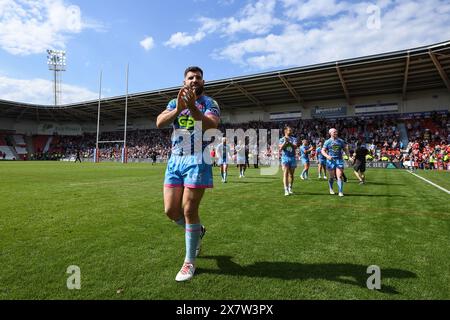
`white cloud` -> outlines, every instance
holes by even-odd
[[[170,47],[173,48],[187,46],[194,43],[201,41],[206,35],[204,32],[200,31],[193,35],[189,35],[188,33],[184,32],[178,32],[174,34],[173,33],[170,38],[166,43],[165,41],[165,45]]]
[[[293,0],[282,0],[285,10],[285,15],[291,18],[295,18],[299,20],[311,19],[312,18],[333,16],[339,13],[347,10],[351,4],[334,0],[311,0],[304,2]]]
[[[264,34],[270,31],[275,25],[280,24],[280,21],[274,17],[275,12],[276,0],[260,0],[253,4],[246,4],[238,18],[231,17],[224,20],[222,31],[228,34],[234,34],[240,32],[248,32],[254,34]]]
[[[86,23],[82,20],[80,7],[73,5],[67,5],[61,0],[29,0],[25,1],[17,0],[0,0],[0,47],[12,54],[17,55],[25,55],[43,53],[46,49],[53,48],[63,49],[68,39],[68,35],[80,33],[84,28],[97,28],[100,26],[92,22]]]
[[[267,35],[234,42],[222,48],[216,49],[211,56],[217,59],[225,59],[252,69],[264,69],[278,67],[298,66],[331,61],[415,47],[442,41],[450,40],[450,29],[448,25],[450,18],[450,6],[448,2],[436,0],[414,1],[380,1],[378,4],[381,10],[380,29],[372,29],[367,27],[367,23],[370,16],[366,11],[371,2],[362,2],[346,6],[345,11],[337,1],[322,0],[322,4],[327,3],[333,8],[327,8],[322,14],[329,17],[325,19],[313,19],[314,24],[304,23],[298,20],[316,17],[311,10],[312,3],[289,0],[283,0],[285,9],[294,8],[301,8],[291,14],[285,12],[285,24],[283,29],[279,34],[272,33]],[[307,10],[302,10],[302,3]]]
[[[203,40],[208,34],[217,33],[229,36],[240,33],[247,33],[259,35],[266,34],[276,25],[282,24],[281,20],[274,17],[276,4],[277,0],[259,0],[254,3],[250,3],[245,6],[236,17],[228,17],[220,19],[216,19],[201,17],[197,19],[201,25],[193,35],[186,32],[178,32],[172,35],[165,45],[173,48],[187,46]]]
[[[205,17],[201,17],[197,20],[201,23],[201,27],[198,30],[198,32],[203,32],[207,34],[213,33],[217,31],[218,29],[222,27],[223,21]]]
[[[54,97],[53,94],[53,82],[45,79],[31,79],[27,80],[11,78],[9,77],[0,75],[0,99],[19,102],[40,104],[47,105],[52,105]],[[98,93],[93,92],[85,88],[66,84],[62,84],[62,104],[66,104],[83,101],[93,100],[98,98]]]
[[[146,37],[146,38],[141,41],[140,40],[140,45],[147,51],[151,50],[154,46],[154,39],[151,37]]]

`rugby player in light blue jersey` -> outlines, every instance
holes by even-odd
[[[302,146],[298,149],[300,149],[300,157],[304,168],[300,176],[301,180],[307,180],[308,178],[308,173],[310,165],[310,154],[314,149],[314,147],[310,145],[309,144],[308,140],[304,139],[306,140],[302,140]]]
[[[239,170],[239,178],[243,178],[245,177],[246,163],[246,156],[245,158],[246,151],[246,147],[244,142],[242,141],[237,141],[239,142],[235,145],[234,149],[236,153],[236,160]]]
[[[318,163],[318,179],[321,179],[322,177],[322,172],[323,174],[323,179],[327,180],[326,171],[326,158],[321,152],[321,151],[323,144],[323,140],[321,139],[318,143],[316,151],[316,159]]]
[[[330,194],[335,194],[333,188],[334,179],[337,178],[337,182],[339,191],[339,196],[342,197],[344,196],[343,189],[343,179],[344,165],[343,154],[344,152],[350,157],[349,149],[347,143],[343,140],[338,137],[338,133],[337,129],[333,128],[329,130],[330,138],[324,144],[322,148],[321,153],[325,156],[327,160],[326,164],[329,175],[329,184]]]
[[[228,170],[228,166],[232,161],[231,147],[230,146],[227,142],[227,140],[224,136],[221,143],[216,147],[216,153],[218,160],[217,162],[220,167],[221,173],[222,182],[227,184]]]
[[[212,164],[203,158],[203,151],[207,145],[202,141],[197,141],[197,139],[203,140],[203,133],[198,131],[194,126],[195,122],[201,122],[203,131],[210,129],[217,128],[220,120],[220,110],[216,101],[204,95],[204,88],[203,71],[198,67],[190,67],[185,70],[184,77],[184,87],[179,90],[177,98],[170,101],[166,109],[157,117],[157,127],[162,128],[172,123],[173,129],[171,155],[167,165],[164,184],[164,206],[166,215],[185,230],[186,253],[184,263],[174,280],[179,281],[191,280],[195,271],[195,259],[199,252],[201,240],[206,231],[199,218],[199,206],[206,188],[213,188]],[[201,142],[201,154],[194,149],[195,142]],[[186,144],[185,138],[190,140]]]
[[[279,148],[281,151],[281,161],[283,172],[283,185],[284,183],[285,196],[288,196],[293,193],[292,188],[294,180],[294,176],[295,170],[297,166],[296,159],[297,139],[292,136],[292,127],[284,127],[284,135],[279,141]]]

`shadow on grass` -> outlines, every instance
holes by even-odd
[[[276,176],[258,175],[260,176],[245,176],[244,180],[245,179],[261,179],[274,180],[278,180],[282,179]]]
[[[284,280],[297,280],[320,279],[357,286],[368,290],[366,283],[371,274],[367,274],[367,270],[368,266],[348,263],[312,264],[307,264],[288,262],[256,262],[252,265],[242,266],[232,261],[232,256],[202,256],[201,259],[212,259],[217,261],[219,270],[215,270],[199,268],[196,271],[197,275],[203,273],[258,278],[274,278]],[[415,273],[405,270],[388,268],[386,269],[381,268],[381,288],[380,292],[390,294],[399,294],[395,287],[389,286],[383,284],[383,279],[390,278],[404,279],[407,278],[418,278]]]
[[[367,181],[366,185],[375,185],[388,186],[386,185],[391,186],[406,186],[405,184],[397,183],[391,183],[377,182]],[[356,180],[353,181],[356,183],[358,183],[358,181]]]
[[[242,184],[251,184],[260,183],[264,183],[262,182],[248,181],[236,180],[238,181],[233,181],[233,183]]]
[[[349,193],[345,193],[344,191],[345,197],[343,198],[348,197],[355,197],[353,196],[360,197],[378,197],[397,198],[402,198],[407,197],[403,195],[391,194],[367,194]],[[332,198],[334,196],[332,195],[331,195],[326,191],[322,193],[306,192],[299,191],[290,196],[305,196],[320,195]],[[334,197],[338,197],[336,192],[336,196],[335,194]]]

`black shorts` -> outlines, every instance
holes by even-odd
[[[363,162],[359,160],[356,160],[354,165],[353,167],[354,171],[359,172],[365,172],[366,170],[366,164]]]

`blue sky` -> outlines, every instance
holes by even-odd
[[[410,48],[450,40],[450,2],[441,0],[401,1],[396,0],[362,1],[317,0],[313,1],[287,0],[255,0],[251,1],[221,0],[148,1],[142,0],[119,1],[95,0],[0,0],[0,99],[47,104],[52,104],[51,74],[46,65],[46,48],[63,49],[67,51],[68,69],[63,75],[63,103],[95,99],[97,95],[99,70],[104,72],[104,96],[122,95],[125,91],[125,67],[130,62],[130,92],[139,92],[176,86],[181,83],[183,70],[190,65],[199,65],[205,70],[205,80],[215,80],[255,73]]]

